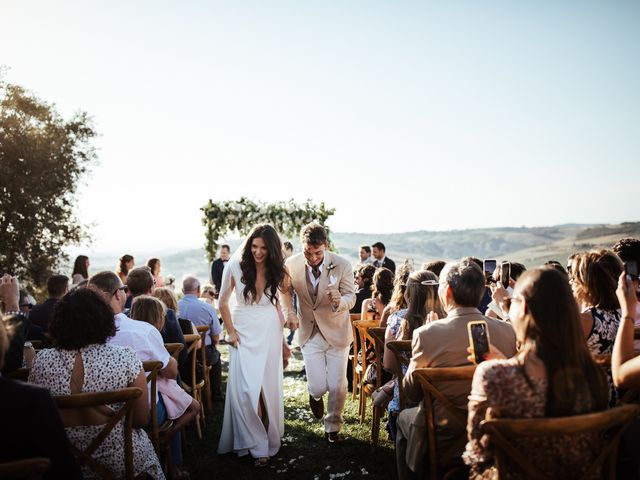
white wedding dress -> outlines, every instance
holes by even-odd
[[[284,431],[283,378],[283,359],[282,354],[283,328],[276,308],[263,292],[258,303],[247,304],[244,299],[241,267],[238,259],[232,258],[225,267],[221,289],[221,293],[230,287],[230,278],[233,277],[235,284],[235,306],[231,306],[232,320],[241,342],[237,348],[229,346],[230,355],[222,433],[218,447],[218,453],[234,452],[241,456],[250,454],[255,458],[274,456],[278,452]],[[263,404],[268,420],[268,430],[257,413],[261,390],[263,395]]]

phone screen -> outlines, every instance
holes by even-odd
[[[492,275],[495,270],[497,266],[497,261],[495,260],[489,260],[485,259],[483,262],[485,275]]]
[[[628,275],[635,279],[638,278],[638,263],[635,261],[629,261],[625,263],[625,270],[627,274]]]
[[[487,332],[487,324],[484,322],[477,322],[479,323],[474,323],[469,326],[471,339],[472,343],[471,347],[472,347],[475,359],[475,363],[478,364],[484,360],[484,355],[489,352],[489,344]]]
[[[506,288],[509,286],[510,272],[510,263],[508,262],[503,262],[501,265],[501,282],[504,288]]]

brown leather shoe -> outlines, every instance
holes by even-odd
[[[316,419],[320,419],[323,417],[324,413],[324,405],[323,400],[321,397],[319,400],[315,400],[310,394],[309,396],[309,403],[311,410],[313,414]]]
[[[326,432],[325,434],[325,438],[329,446],[337,444],[339,444],[345,441],[345,437],[338,432]]]

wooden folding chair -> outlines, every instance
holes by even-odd
[[[365,382],[365,375],[368,367],[367,350],[367,345],[373,345],[376,358],[376,373],[381,372],[380,353],[375,350],[375,340],[368,331],[369,328],[379,327],[379,322],[376,320],[359,320],[354,323],[360,348],[359,351],[360,360],[358,368],[359,372],[359,407],[358,411],[360,419],[360,423],[364,423],[366,415],[366,409],[367,397],[371,396],[373,392],[379,385],[379,377],[376,378],[376,385],[372,385]]]
[[[202,403],[201,395],[201,391],[204,386],[205,379],[198,381],[196,374],[197,352],[201,338],[200,334],[195,333],[193,334],[186,334],[184,335],[187,348],[187,353],[191,368],[191,382],[188,384],[181,380],[181,385],[183,389],[199,402]],[[199,439],[202,440],[202,429],[204,426],[204,410],[200,415],[196,416],[195,421],[196,429]]]
[[[382,364],[385,339],[385,334],[386,328],[377,326],[367,328],[368,336],[373,339],[376,358],[376,382],[374,390],[378,388],[382,385],[382,377],[383,373]],[[381,419],[384,415],[385,408],[377,407],[372,403],[372,426],[371,435],[373,448],[377,448],[379,441],[379,433]]]
[[[0,478],[4,480],[40,480],[50,467],[51,462],[49,458],[41,457],[37,457],[35,458],[25,459],[2,463],[0,463]]]
[[[201,364],[202,362],[204,373],[204,391],[206,399],[207,404],[207,408],[210,412],[212,408],[212,388],[210,384],[210,373],[212,366],[208,365],[206,358],[206,346],[205,339],[210,327],[201,325],[196,327],[196,331],[200,334],[201,340],[200,349],[199,347],[200,352]]]
[[[491,419],[481,422],[481,431],[489,436],[494,452],[496,466],[499,478],[505,478],[506,472],[514,473],[514,466],[525,474],[525,478],[541,480],[554,477],[548,472],[543,472],[531,461],[531,445],[527,445],[527,451],[518,450],[518,439],[540,437],[552,437],[596,433],[601,433],[604,444],[598,451],[596,457],[591,459],[585,458],[585,472],[576,472],[576,478],[591,478],[596,475],[600,478],[615,479],[616,459],[618,446],[622,433],[640,411],[640,405],[624,405],[600,412],[566,417],[526,419]]]
[[[159,428],[157,416],[157,379],[159,371],[162,369],[162,363],[159,361],[145,361],[143,364],[143,370],[147,373],[146,378],[147,382],[150,386],[150,409],[151,439],[155,450],[159,458],[161,453],[159,448],[160,444],[159,437]]]
[[[400,410],[406,409],[406,400],[403,388],[402,381],[407,367],[408,367],[412,350],[412,340],[396,340],[387,342],[386,345],[393,354],[395,359],[395,374],[397,379],[399,395],[399,404]],[[405,370],[401,369],[404,365]]]
[[[169,354],[178,362],[179,355],[185,346],[181,343],[165,343],[164,345]]]
[[[467,412],[461,410],[442,394],[437,385],[443,382],[462,381],[469,381],[469,388],[477,365],[468,366],[429,368],[421,368],[413,371],[414,378],[419,381],[423,391],[424,397],[423,401],[426,414],[426,423],[428,439],[428,455],[427,459],[429,470],[428,479],[438,480],[436,425],[434,406],[435,401],[445,409],[449,423],[455,424],[465,433],[467,424]],[[442,457],[450,458],[457,454],[458,450],[462,451],[466,442],[466,436],[463,432],[459,442],[455,443]],[[449,466],[441,465],[440,470],[446,470]]]
[[[361,313],[350,313],[350,318],[352,329],[352,335],[353,339],[352,348],[353,352],[350,356],[351,365],[352,373],[352,400],[356,399],[359,387],[360,377],[359,379],[360,371],[358,368],[358,359],[359,343],[357,337],[357,332],[355,327],[354,322],[359,321],[361,317]]]
[[[71,450],[80,464],[89,467],[103,478],[109,480],[116,480],[117,476],[104,466],[96,461],[92,456],[100,447],[103,442],[116,425],[124,418],[124,440],[125,476],[127,480],[132,480],[134,476],[132,441],[132,429],[133,405],[136,398],[143,394],[142,389],[135,387],[129,387],[123,389],[104,392],[75,394],[53,397],[59,410],[66,410],[83,409],[100,406],[107,406],[120,403],[125,403],[104,425],[102,429],[85,450],[81,450],[74,445],[70,444]]]

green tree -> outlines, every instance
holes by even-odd
[[[95,151],[90,142],[96,133],[87,114],[79,111],[66,121],[57,111],[54,105],[45,102],[20,86],[8,83],[0,77],[0,271],[14,274],[36,286],[42,286],[51,273],[58,270],[69,258],[64,252],[65,246],[77,244],[88,236],[74,214],[75,193],[81,179],[96,159]]]

